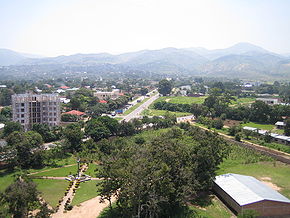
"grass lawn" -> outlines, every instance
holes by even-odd
[[[271,130],[275,128],[275,125],[269,124],[262,124],[254,122],[249,122],[245,124],[241,124],[241,126],[245,127],[244,126],[252,127],[265,130]]]
[[[157,99],[153,104],[157,102],[164,101],[166,101],[170,103],[181,104],[194,104],[192,103],[198,104],[202,104],[207,97],[208,96],[195,97],[179,96],[165,96]]]
[[[231,105],[233,106],[234,105],[240,105],[238,104],[243,105],[248,105],[254,102],[255,102],[256,98],[236,98],[235,96],[236,101],[231,101]]]
[[[129,114],[141,105],[150,99],[151,98],[145,98],[140,102],[131,107],[122,114],[124,115],[128,115]]]
[[[88,170],[84,173],[87,175],[91,176],[92,177],[96,177],[96,173],[98,173],[94,170],[96,170],[98,166],[95,164],[91,163],[90,165],[89,163],[89,167]]]
[[[170,115],[171,114],[172,114],[176,116],[176,117],[180,117],[190,115],[192,114],[185,112],[173,112],[165,110],[148,109],[147,109],[143,111],[142,114],[142,115],[149,116],[164,116],[168,111]]]
[[[77,190],[72,202],[72,205],[77,205],[83,202],[98,196],[99,194],[98,190],[97,192],[97,188],[96,184],[100,181],[88,181],[80,184],[80,186]]]
[[[68,186],[68,182],[65,180],[60,180],[40,179],[33,179],[33,181],[37,184],[37,188],[41,193],[42,196],[48,204],[52,206],[52,207],[56,207],[58,203],[58,202],[64,195],[64,193],[66,189]]]
[[[66,165],[76,164],[76,158],[72,155],[70,156],[66,157],[68,158],[56,160],[54,165],[45,167],[40,169],[29,169],[28,172],[31,173],[38,172],[46,170],[55,168],[59,168]]]
[[[116,119],[118,121],[122,120],[124,118],[118,117],[114,117],[114,119]]]
[[[18,173],[14,171],[10,172],[6,170],[0,170],[0,192],[4,191],[14,180],[14,175],[15,175]]]
[[[51,169],[47,171],[38,173],[37,174],[33,174],[33,176],[46,176],[61,177],[65,177],[69,175],[70,174],[76,174],[77,172],[77,165],[72,166],[59,168],[57,168]]]

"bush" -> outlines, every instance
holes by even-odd
[[[239,142],[241,141],[241,137],[239,133],[238,132],[235,136],[235,140]]]
[[[78,120],[78,116],[73,114],[62,114],[61,117],[61,121],[64,122],[76,122]]]

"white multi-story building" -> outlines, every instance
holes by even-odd
[[[23,126],[25,131],[31,129],[33,124],[40,123],[48,124],[50,126],[55,126],[59,125],[60,121],[60,97],[56,94],[17,94],[12,96],[12,101],[13,121],[18,122]]]

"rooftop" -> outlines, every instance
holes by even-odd
[[[290,203],[290,200],[276,191],[272,189],[255,178],[254,177],[236,174],[228,173],[230,174],[224,174],[216,177],[215,182],[218,186],[222,189],[241,206],[257,202],[264,200],[278,201],[279,202]]]
[[[63,113],[66,114],[70,114],[80,116],[85,115],[85,113],[80,111],[74,110],[72,110],[68,112]]]

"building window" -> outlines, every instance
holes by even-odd
[[[21,106],[24,107],[26,105],[23,103],[21,103]]]
[[[24,123],[24,120],[21,120],[21,123]]]
[[[22,107],[21,112],[24,112],[24,108],[23,109]]]

